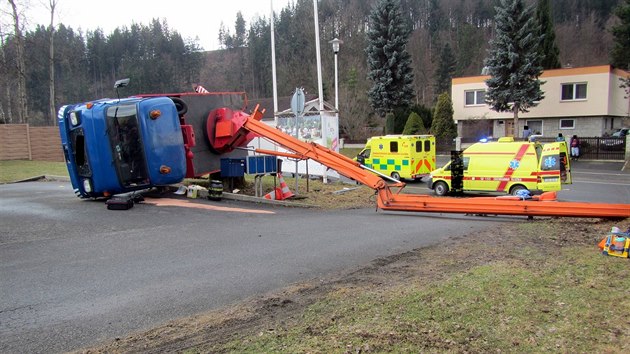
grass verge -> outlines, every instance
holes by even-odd
[[[17,181],[37,176],[45,175],[64,176],[68,176],[67,168],[64,162],[29,161],[27,160],[5,160],[0,162],[0,183],[8,183]]]
[[[452,271],[445,277],[432,280],[421,277],[414,277],[402,282],[359,289],[339,288],[307,308],[300,317],[291,323],[279,322],[268,330],[237,339],[215,349],[219,351],[260,352],[442,352],[446,351],[465,352],[517,351],[522,352],[626,352],[630,347],[630,271],[628,260],[600,255],[594,242],[609,225],[602,227],[594,235],[578,233],[578,240],[556,232],[545,223],[523,223],[505,230],[511,245],[524,247],[503,249],[504,255],[496,257],[496,245],[464,242],[470,251],[485,253],[494,257],[479,257],[479,262],[462,272]],[[464,251],[454,255],[445,248],[441,251],[434,249],[431,256],[438,257],[434,265],[445,271],[464,259],[456,256],[474,257],[474,253]],[[562,231],[566,225],[561,221],[551,222]],[[582,221],[576,221],[578,228],[587,225]],[[629,227],[629,219],[622,226]],[[515,240],[525,236],[527,240]]]

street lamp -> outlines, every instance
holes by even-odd
[[[335,39],[329,41],[332,45],[333,50],[334,54],[335,79],[335,108],[338,112],[338,61],[337,56],[339,51],[340,45],[344,41],[337,39],[339,38],[333,38]]]

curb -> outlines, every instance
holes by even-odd
[[[317,208],[316,206],[300,203],[287,201],[277,200],[272,200],[261,197],[257,197],[226,192],[222,192],[222,198],[232,200],[242,201],[261,204],[276,205],[289,207],[312,208]],[[198,199],[208,199],[208,190],[205,188],[198,190]],[[189,199],[195,199],[194,197]]]
[[[29,182],[38,181],[44,179],[52,181],[59,181],[70,182],[70,178],[66,176],[44,175],[38,175],[36,176],[35,176],[19,180],[8,182],[6,184],[18,183]]]

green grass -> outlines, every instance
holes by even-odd
[[[254,336],[239,339],[229,343],[218,351],[243,352],[339,353],[348,352],[489,352],[505,351],[526,352],[594,352],[621,353],[630,348],[630,292],[630,271],[628,260],[602,256],[592,246],[568,246],[551,255],[544,249],[527,249],[521,256],[511,257],[475,267],[463,273],[454,273],[445,280],[432,282],[420,282],[411,278],[407,285],[390,288],[383,286],[364,291],[340,291],[330,294],[307,309],[299,320],[290,324],[281,323]]]
[[[68,176],[67,168],[64,162],[26,161],[28,160],[8,160],[6,161],[0,161],[0,183],[8,183],[33,177],[43,175]]]
[[[354,158],[361,152],[362,148],[344,148],[339,150],[340,154],[350,158]]]

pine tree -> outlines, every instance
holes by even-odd
[[[539,48],[540,53],[544,56],[541,63],[542,69],[556,69],[562,67],[559,58],[559,50],[555,42],[555,35],[554,26],[551,14],[551,9],[549,0],[538,0],[538,3],[536,11],[536,18],[540,28],[539,34],[542,38]]]
[[[620,23],[613,27],[612,32],[615,39],[615,43],[611,55],[612,58],[611,63],[615,67],[626,70],[630,70],[630,0],[625,0],[625,5],[622,4],[616,9],[615,14],[619,19]]]
[[[394,113],[390,112],[385,114],[385,134],[395,134],[396,129],[395,128],[395,117]]]
[[[457,135],[457,128],[453,118],[454,112],[450,95],[446,93],[443,93],[439,95],[434,114],[430,131],[436,138],[451,139],[455,138]]]
[[[408,106],[414,98],[412,64],[410,54],[405,49],[411,32],[410,27],[402,13],[399,0],[380,0],[370,14],[370,28],[367,33],[368,43],[366,50],[369,71],[368,78],[374,83],[368,93],[371,105],[376,112],[382,117],[396,108]]]
[[[412,112],[409,116],[406,123],[402,134],[407,135],[427,134],[427,130],[424,125],[422,119],[416,112]]]
[[[518,126],[518,112],[527,112],[530,107],[536,106],[538,101],[543,99],[544,95],[540,88],[541,82],[538,78],[542,74],[541,55],[538,51],[538,46],[540,38],[538,27],[533,16],[531,7],[525,7],[523,0],[501,0],[501,7],[496,7],[497,13],[495,18],[496,28],[495,37],[490,43],[489,57],[484,61],[491,78],[486,81],[488,88],[485,98],[492,109],[498,112],[514,112],[514,133],[516,137]]]
[[[440,59],[438,65],[435,75],[436,79],[436,93],[440,94],[445,92],[450,93],[451,84],[451,80],[455,73],[456,67],[456,60],[453,52],[449,43],[446,43],[443,48],[441,52]]]
[[[238,11],[236,15],[235,26],[235,34],[233,38],[233,45],[237,48],[245,46],[247,41],[246,23],[241,12],[242,11]]]

